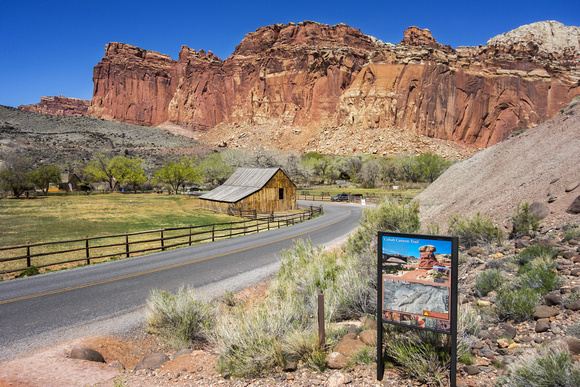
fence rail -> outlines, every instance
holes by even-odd
[[[114,257],[127,258],[153,251],[163,251],[172,248],[225,239],[283,227],[302,222],[323,213],[322,206],[318,207],[311,206],[298,212],[286,214],[260,213],[244,211],[241,215],[246,218],[242,221],[204,225],[169,228],[95,237],[87,237],[78,239],[28,244],[14,246],[0,247],[0,274],[14,273],[21,272],[32,266],[39,268],[66,266],[73,263],[82,262],[89,264]]]

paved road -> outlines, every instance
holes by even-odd
[[[266,278],[278,269],[280,252],[291,247],[294,240],[309,239],[316,245],[328,244],[356,229],[362,210],[361,206],[348,204],[329,204],[324,204],[325,214],[308,222],[280,229],[222,241],[157,253],[139,257],[52,273],[0,283],[0,361],[27,350],[32,350],[55,341],[95,332],[123,330],[142,321],[144,304],[151,289],[175,291],[184,286],[193,286],[208,294],[238,289]]]

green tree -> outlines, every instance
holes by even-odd
[[[133,189],[136,193],[136,189],[147,181],[142,165],[144,160],[137,158],[132,159],[121,156],[116,156],[111,160],[112,172],[117,184],[125,184],[133,187]]]
[[[186,157],[182,157],[179,162],[175,162],[171,161],[167,163],[159,170],[155,171],[155,182],[168,184],[173,192],[177,193],[180,186],[184,186],[186,182],[193,183],[197,183],[201,182],[201,174],[199,170],[195,165],[195,159],[189,159]]]
[[[417,175],[421,181],[425,181],[431,183],[435,181],[451,164],[451,162],[438,155],[430,153],[424,153],[414,158],[414,163],[413,167],[415,170],[416,177]]]
[[[113,191],[121,184],[127,184],[135,187],[142,184],[147,180],[142,167],[143,159],[131,159],[121,155],[111,158],[102,154],[96,154],[95,157],[84,170],[85,175],[91,180],[96,181],[104,181],[108,184],[111,191]]]
[[[30,174],[32,167],[30,159],[22,157],[8,157],[5,161],[5,168],[0,171],[0,185],[4,191],[12,191],[14,197],[18,197],[27,190],[33,188],[30,178]]]
[[[60,171],[58,167],[54,165],[49,165],[45,166],[42,166],[35,170],[30,173],[30,180],[33,185],[37,188],[41,189],[44,194],[48,196],[48,192],[51,183],[58,185],[61,181],[61,175]]]
[[[211,182],[216,181],[220,184],[226,181],[233,172],[235,168],[226,163],[222,157],[221,153],[211,153],[206,156],[202,161],[199,166],[202,172],[203,178]]]

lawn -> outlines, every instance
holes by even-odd
[[[73,239],[116,234],[173,227],[182,227],[238,220],[236,218],[199,209],[198,199],[193,197],[178,195],[148,194],[125,194],[73,195],[57,195],[32,199],[0,199],[0,216],[2,220],[0,238],[0,246],[7,246],[31,243]]]

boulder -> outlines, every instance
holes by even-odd
[[[550,293],[546,295],[543,298],[546,305],[551,306],[559,305],[562,303],[562,299],[560,295],[554,293]]]
[[[544,203],[540,202],[532,202],[534,203],[530,204],[529,209],[530,214],[537,218],[542,219],[546,218],[550,213],[550,209],[548,205]]]
[[[566,212],[572,214],[579,214],[580,212],[580,196],[578,196],[571,204],[567,209]]]
[[[565,340],[568,346],[568,348],[571,354],[576,355],[580,355],[580,339],[579,339],[575,337],[566,337]]]
[[[550,329],[550,325],[548,321],[548,319],[541,319],[536,323],[535,330],[536,333],[541,333],[546,332]]]
[[[575,301],[574,301],[570,303],[564,305],[565,308],[573,311],[577,311],[580,310],[580,299]]]
[[[341,369],[347,366],[348,361],[347,357],[342,354],[338,352],[332,352],[327,356],[325,361],[329,368],[334,369]]]
[[[73,348],[70,354],[70,358],[105,363],[104,358],[101,353],[95,350],[89,348],[77,346]]]
[[[365,348],[367,345],[357,338],[353,338],[344,336],[335,347],[333,352],[338,352],[342,354],[347,357],[351,356],[357,352]]]
[[[560,314],[559,310],[556,309],[552,307],[544,305],[539,305],[536,309],[533,314],[534,319],[539,320],[539,319],[548,318],[556,316]]]
[[[375,330],[364,330],[366,331],[362,331],[359,335],[359,339],[365,344],[369,346],[376,346],[377,344],[377,331]]]
[[[326,386],[329,387],[337,387],[345,385],[351,382],[350,378],[348,376],[341,372],[333,372],[328,378],[326,382]]]
[[[146,356],[135,366],[134,371],[143,370],[154,370],[159,368],[168,361],[170,360],[166,354],[162,352],[156,352]]]

